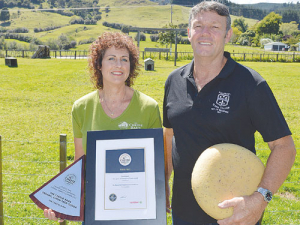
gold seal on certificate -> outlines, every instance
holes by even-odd
[[[83,221],[84,217],[84,176],[84,172],[85,154],[64,170],[57,175],[34,192],[29,196],[34,202],[37,206],[44,210],[44,209],[49,208],[53,210],[58,218],[76,221]]]

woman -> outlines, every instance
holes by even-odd
[[[148,96],[132,88],[133,80],[137,77],[139,53],[131,38],[124,34],[118,33],[107,32],[102,35],[91,45],[90,50],[89,67],[91,74],[91,79],[93,82],[96,90],[82,97],[74,103],[72,111],[72,120],[74,137],[75,151],[75,160],[79,158],[86,153],[86,145],[87,131],[94,130],[109,130],[132,129],[138,129],[161,128],[161,122],[159,110],[157,102]],[[57,220],[54,212],[50,209],[44,209],[44,216],[52,220]]]

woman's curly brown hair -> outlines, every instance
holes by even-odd
[[[118,49],[125,48],[127,49],[129,53],[130,67],[130,71],[129,76],[125,82],[126,85],[130,87],[133,83],[134,78],[138,77],[138,72],[140,64],[138,63],[139,57],[139,52],[137,48],[134,44],[131,38],[125,34],[117,32],[105,32],[100,36],[91,44],[90,49],[90,55],[88,65],[91,75],[91,79],[94,85],[97,89],[103,88],[103,78],[101,70],[102,64],[102,60],[105,53],[108,48],[114,47]]]

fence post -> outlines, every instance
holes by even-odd
[[[75,60],[76,58],[76,49],[75,51]]]
[[[65,134],[60,134],[60,171],[64,170],[66,168],[67,164],[67,135]],[[67,223],[66,219],[64,222],[60,223],[60,225],[66,225]]]
[[[3,203],[3,192],[2,175],[2,143],[1,134],[0,137],[0,224],[4,224],[4,220]]]
[[[8,57],[8,50],[6,50],[6,57]]]
[[[296,61],[295,60],[295,51],[293,54],[293,61],[292,62]]]
[[[66,159],[67,157],[66,158],[67,152],[67,143],[66,138],[67,140],[67,135],[65,134],[60,134],[60,171],[64,170],[66,167]]]

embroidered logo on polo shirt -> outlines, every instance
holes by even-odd
[[[219,93],[218,95],[215,103],[213,103],[213,108],[212,106],[211,110],[216,111],[218,112],[216,113],[229,113],[229,111],[230,107],[228,106],[230,98],[230,93],[226,93],[220,92]]]
[[[136,123],[137,122],[133,123],[128,123],[124,121],[125,122],[122,122],[117,126],[121,129],[142,129],[142,126],[144,125],[140,124]]]

